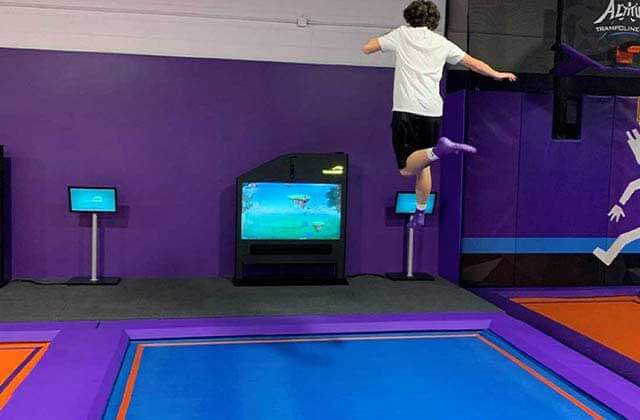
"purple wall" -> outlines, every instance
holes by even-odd
[[[552,96],[547,95],[501,92],[470,92],[469,117],[469,137],[480,153],[467,161],[465,172],[465,206],[463,236],[468,238],[551,237],[599,237],[614,236],[640,224],[640,200],[631,200],[625,211],[628,217],[618,225],[610,224],[607,215],[612,205],[616,203],[628,182],[640,177],[640,170],[627,144],[625,131],[638,126],[636,120],[637,98],[584,96],[582,137],[580,141],[557,141],[552,138]]]
[[[440,228],[439,235],[439,274],[450,281],[458,283],[460,275],[460,260],[462,221],[463,197],[463,179],[464,155],[454,159],[447,159],[440,162],[441,170],[447,175],[440,181],[440,207],[441,211],[439,221]],[[445,105],[442,131],[443,135],[457,140],[466,139],[466,91],[459,91],[448,95]]]
[[[605,237],[608,223],[606,216],[609,210],[609,179],[611,160],[611,143],[614,102],[613,97],[599,97],[585,96],[583,100],[583,118],[581,141],[556,141],[552,137],[553,98],[549,95],[524,95],[519,169],[518,173],[517,218],[517,237]]]
[[[467,159],[465,167],[463,237],[514,237],[516,229],[516,198],[518,183],[518,172],[523,94],[518,93],[504,92],[469,92],[468,117],[468,137],[471,143],[478,148],[478,154]]]
[[[117,217],[103,219],[101,262],[107,275],[149,277],[230,275],[233,271],[234,213],[234,182],[237,175],[275,156],[290,152],[322,152],[343,151],[351,155],[348,269],[350,273],[396,271],[402,267],[404,232],[402,224],[389,215],[395,189],[413,189],[412,183],[397,176],[390,140],[390,117],[393,71],[388,69],[288,64],[0,49],[0,140],[12,162],[12,277],[62,277],[84,274],[89,270],[89,220],[67,212],[66,185],[118,185],[122,210]],[[438,259],[437,215],[418,239],[417,269],[436,272]],[[439,187],[436,167],[434,186]]]

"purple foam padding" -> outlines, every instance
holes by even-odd
[[[572,76],[586,69],[592,69],[605,74],[630,73],[640,75],[640,69],[636,67],[607,66],[592,59],[586,55],[564,43],[559,43],[553,48],[562,52],[561,61],[558,62],[551,71],[555,76],[566,77]]]
[[[199,337],[232,336],[236,335],[319,334],[357,332],[428,330],[450,330],[485,329],[489,327],[491,318],[485,313],[426,313],[420,314],[319,316],[294,316],[218,318],[165,320],[111,321],[101,323],[101,328],[124,329],[132,339],[145,339]]]
[[[15,342],[49,342],[55,338],[59,331],[57,330],[33,330],[29,331],[0,331],[0,343]]]
[[[98,387],[96,396],[91,407],[88,418],[91,419],[102,419],[103,414],[111,394],[116,379],[119,373],[123,359],[129,344],[130,339],[125,331],[117,338],[118,334],[114,332],[114,338],[119,340],[117,343],[113,342],[111,343],[114,350],[112,357],[107,360],[106,367],[102,376]]]
[[[455,283],[459,282],[462,227],[462,214],[463,202],[462,198],[463,184],[463,165],[464,155],[460,156],[454,159],[445,159],[439,162],[441,177],[439,190],[440,194],[439,234],[438,249],[439,256],[438,271],[440,276]],[[442,135],[458,141],[465,141],[466,109],[466,91],[460,91],[448,95],[445,104],[442,131]],[[468,159],[474,159],[471,155]]]
[[[535,330],[524,323],[507,316],[494,318],[491,326],[491,330],[531,357],[620,414],[631,419],[640,418],[640,388],[602,366],[588,359],[553,339]]]
[[[557,141],[552,138],[553,95],[541,95],[527,94],[524,98],[518,188],[517,237],[606,237],[608,221],[606,215],[609,210],[609,179],[611,160],[611,140],[614,97],[583,97],[582,137],[581,141]]]
[[[599,286],[595,287],[566,287],[560,288],[542,287],[520,288],[514,288],[502,289],[498,288],[472,289],[476,294],[487,293],[496,293],[505,297],[520,297],[524,298],[529,297],[551,298],[555,297],[559,298],[584,297],[607,297],[637,295],[640,293],[640,286],[613,286],[607,287]]]
[[[463,237],[514,237],[516,230],[516,200],[518,184],[518,168],[521,128],[521,114],[523,94],[510,92],[468,92],[468,142],[478,148],[478,153],[465,159],[464,185]]]
[[[100,419],[128,344],[128,338],[122,330],[114,329],[80,328],[62,330],[55,338],[38,365],[15,392],[9,402],[0,413],[0,419],[22,420],[43,419]]]
[[[82,321],[64,322],[61,321],[57,322],[38,322],[0,323],[0,343],[6,342],[52,341],[62,329],[87,328],[95,328],[98,323],[91,321]]]
[[[640,167],[627,143],[627,131],[639,128],[637,120],[638,98],[634,97],[616,97],[614,124],[613,132],[610,186],[610,193],[607,211],[617,204],[629,183],[640,178]],[[614,238],[627,231],[640,227],[640,192],[635,193],[623,208],[626,216],[618,222],[608,222],[608,229],[609,237]],[[599,215],[602,219],[608,221],[607,213]]]
[[[485,329],[489,327],[490,321],[486,319],[466,320],[435,320],[395,321],[361,322],[343,323],[338,321],[315,324],[304,323],[283,325],[278,323],[257,326],[252,324],[241,326],[219,326],[182,328],[142,329],[132,328],[126,330],[132,339],[137,339],[177,338],[192,337],[216,337],[246,335],[303,335],[349,333],[387,331],[385,332],[416,331],[428,331],[439,330],[443,331],[474,330]]]
[[[586,69],[590,68],[599,71],[607,71],[609,68],[591,58],[566,44],[560,43],[553,47],[553,50],[560,51],[562,55],[560,60],[551,71],[555,76],[565,77],[572,76]]]
[[[640,387],[640,364],[629,358],[557,322],[523,306],[502,295],[500,291],[494,291],[477,288],[476,293],[487,300],[503,309],[510,315],[524,322],[553,337],[557,340],[578,351],[632,382]]]
[[[33,323],[29,322],[8,322],[4,323],[0,323],[0,331],[12,331],[35,330],[50,330],[61,329],[59,328],[65,324],[62,322],[46,322],[42,323],[36,322]]]
[[[17,331],[40,330],[54,330],[80,328],[95,328],[99,322],[93,321],[43,321],[41,322],[8,322],[0,323],[0,331]]]

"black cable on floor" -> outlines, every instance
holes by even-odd
[[[7,283],[8,284],[12,282],[19,283],[28,283],[37,285],[42,286],[58,286],[67,285],[67,282],[44,282],[31,279],[14,279]]]
[[[384,275],[372,273],[359,273],[347,277],[347,279],[353,279],[359,277],[374,277],[383,279],[387,279],[388,278]]]

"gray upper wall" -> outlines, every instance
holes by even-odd
[[[241,2],[228,0],[18,0],[11,2],[0,2],[0,47],[48,50],[130,54],[298,63],[393,67],[393,55],[385,54],[366,56],[361,52],[362,45],[370,37],[379,36],[404,23],[402,12],[410,0],[395,1],[381,0],[269,0],[245,0]],[[446,18],[446,0],[434,0],[443,11],[443,32]]]
[[[502,70],[520,73],[547,73],[553,65],[554,55],[550,49],[555,41],[557,12],[557,0],[450,0],[448,7],[448,19],[447,34],[450,39],[475,56]]]

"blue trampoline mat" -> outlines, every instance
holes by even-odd
[[[517,419],[542,418],[547,419],[622,418],[489,332],[420,333],[181,340],[131,342],[103,418],[152,419],[267,419],[271,420],[346,419],[504,418]]]

